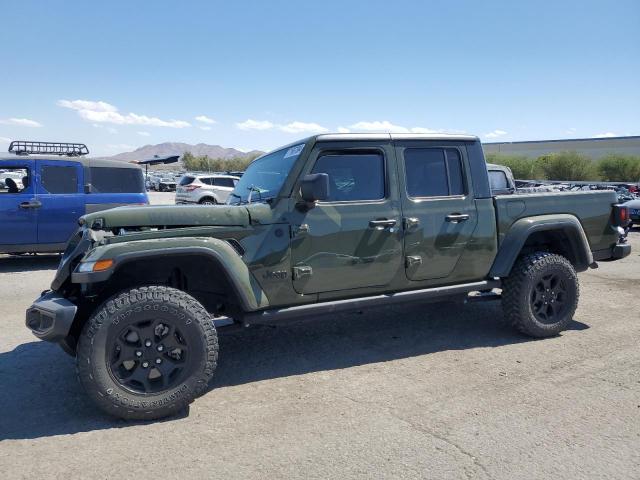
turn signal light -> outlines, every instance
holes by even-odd
[[[102,260],[96,261],[94,265],[92,270],[95,272],[98,271],[102,271],[107,269],[111,267],[114,263],[115,262],[111,259],[106,259],[108,260]]]
[[[93,262],[81,262],[76,270],[81,273],[93,272],[97,272],[106,270],[112,266],[113,266],[114,262],[112,259],[104,259],[106,260],[101,260]]]

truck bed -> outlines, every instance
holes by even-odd
[[[555,214],[571,214],[578,218],[587,236],[592,251],[603,250],[616,243],[618,236],[616,229],[610,226],[612,207],[617,201],[617,197],[614,191],[594,191],[592,192],[545,192],[514,195],[500,195],[494,197],[498,235],[498,244],[499,246],[512,224],[520,218],[540,215]]]

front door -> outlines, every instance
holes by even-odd
[[[395,173],[394,153],[390,143],[383,144],[371,142],[334,143],[318,144],[311,153],[305,173],[326,173],[329,177],[330,192],[328,200],[317,204],[305,212],[298,209],[293,213],[292,254],[294,288],[299,293],[307,294],[347,290],[366,287],[383,287],[389,284],[402,268],[401,214],[397,197],[397,183]]]
[[[34,162],[14,160],[0,163],[0,246],[22,245],[37,244],[37,222],[39,210],[39,203],[31,180],[34,175]]]
[[[463,145],[449,144],[424,144],[426,142],[396,141],[396,149],[402,186],[401,193],[405,232],[404,240],[406,275],[409,280],[444,279],[452,275],[475,230],[478,221],[476,210],[475,201],[471,192],[470,172],[466,158],[466,150]]]
[[[78,227],[78,218],[85,213],[85,203],[83,189],[83,170],[81,164],[73,161],[51,160],[38,160],[37,164],[39,181],[37,187],[38,199],[41,203],[40,215],[38,221],[38,244],[59,244],[66,243],[69,238]]]

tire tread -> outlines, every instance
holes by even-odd
[[[185,408],[204,393],[217,365],[218,347],[217,333],[210,316],[204,307],[194,298],[185,292],[170,287],[160,286],[144,286],[125,291],[115,295],[102,304],[85,324],[77,346],[76,373],[79,381],[87,393],[99,407],[108,413],[126,419],[137,419],[150,420],[170,415]],[[190,389],[183,395],[178,396],[173,402],[155,409],[147,410],[120,403],[109,396],[103,394],[95,379],[91,362],[94,338],[98,331],[107,326],[110,318],[132,305],[147,302],[167,304],[189,312],[204,331],[204,342],[206,351],[204,369],[194,388]]]

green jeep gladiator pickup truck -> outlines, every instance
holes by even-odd
[[[383,305],[469,297],[470,292],[492,292],[502,301],[505,319],[521,332],[538,338],[557,334],[568,326],[577,307],[579,288],[576,273],[597,266],[596,261],[623,258],[631,252],[622,235],[628,211],[617,204],[614,191],[492,196],[480,140],[474,136],[409,134],[324,134],[305,139],[267,154],[251,163],[225,205],[123,207],[82,216],[78,232],[70,239],[51,287],[26,312],[26,324],[39,339],[56,342],[76,357],[78,378],[89,396],[105,411],[126,419],[154,419],[175,413],[204,393],[217,365],[218,346],[216,329]]]

